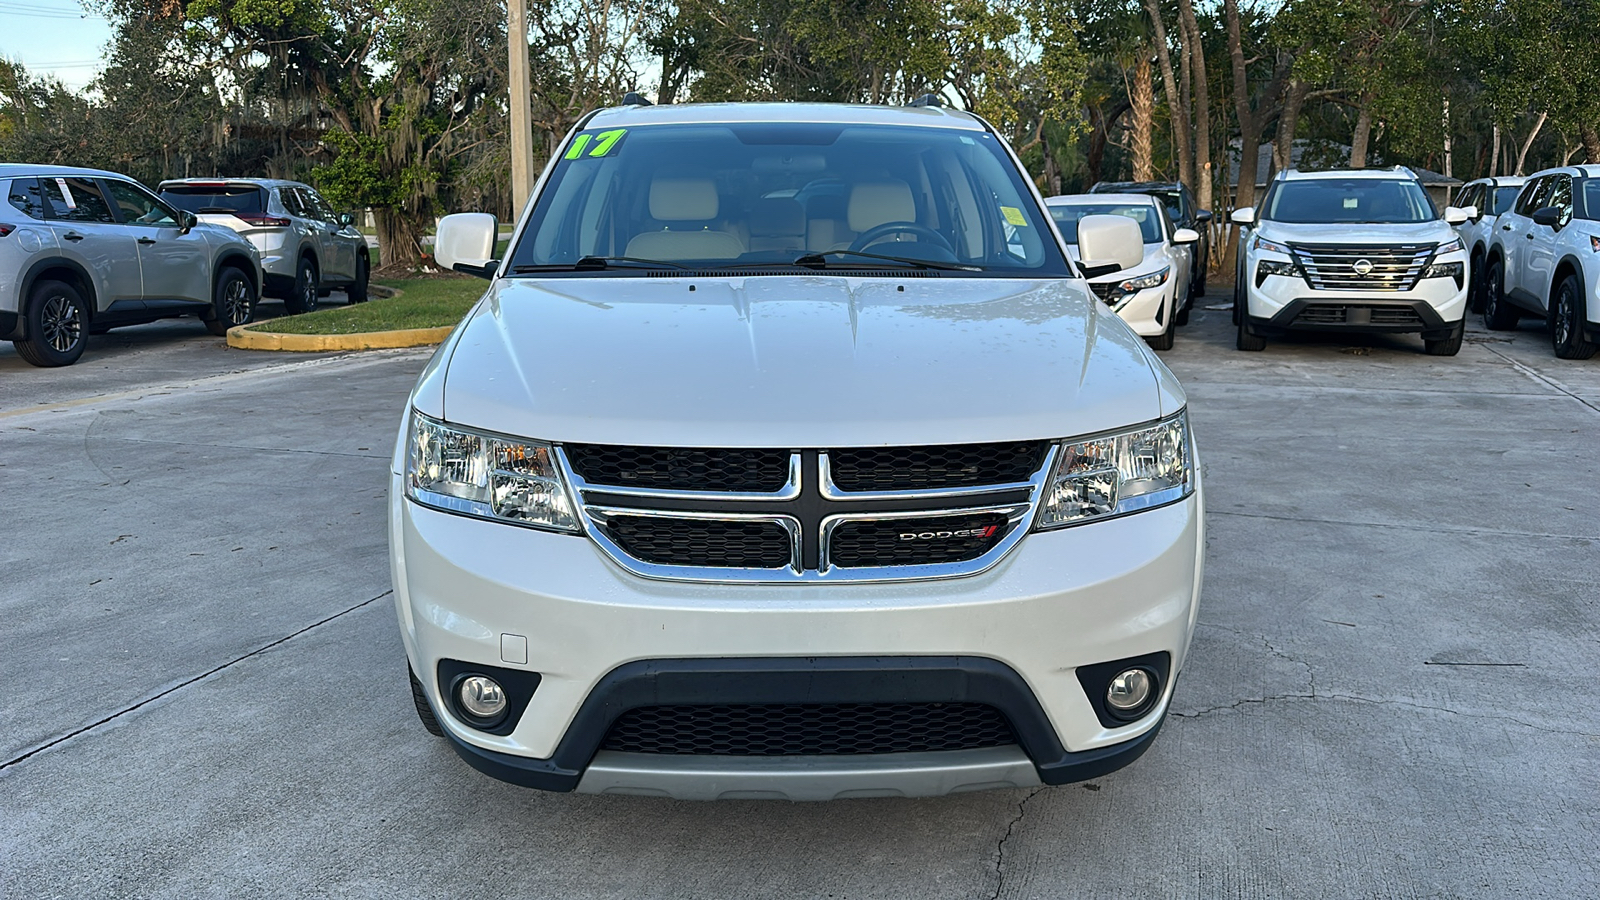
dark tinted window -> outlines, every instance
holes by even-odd
[[[1548,197],[1542,205],[1560,209],[1565,217],[1570,217],[1573,205],[1571,177],[1566,175],[1551,176],[1551,189]]]
[[[297,189],[304,204],[308,209],[311,216],[326,222],[333,222],[337,221],[337,215],[329,204],[318,194],[314,191],[306,188]]]
[[[115,219],[95,180],[87,177],[47,177],[39,178],[48,209],[48,215],[53,219],[69,221],[115,223]]]
[[[117,205],[121,220],[125,224],[164,226],[178,226],[177,216],[172,210],[143,188],[130,183],[116,180],[106,180],[105,186],[111,198]]]
[[[1549,182],[1547,178],[1539,178],[1531,181],[1525,185],[1519,197],[1515,208],[1518,215],[1531,216],[1534,211],[1543,206],[1543,199],[1548,193]]]
[[[1591,220],[1600,220],[1600,179],[1588,178],[1581,183],[1581,192],[1583,200],[1580,217]]]
[[[1483,186],[1474,184],[1466,187],[1456,199],[1455,205],[1459,207],[1475,206],[1479,206]]]
[[[306,207],[297,188],[285,187],[279,189],[279,195],[280,201],[286,211],[290,214],[299,217],[308,218],[312,216]]]
[[[1142,240],[1146,243],[1157,243],[1163,240],[1163,222],[1158,209],[1152,205],[1107,204],[1095,204],[1050,205],[1049,210],[1063,237],[1070,244],[1076,244],[1078,240],[1078,222],[1084,217],[1094,215],[1119,215],[1134,219],[1140,226]]]
[[[1408,179],[1378,178],[1317,178],[1313,179],[1280,181],[1273,186],[1263,218],[1267,220],[1288,223],[1343,224],[1396,224],[1426,222],[1437,218],[1437,213],[1430,199],[1418,183]]]
[[[1520,187],[1496,187],[1494,191],[1494,200],[1491,214],[1497,216],[1503,214],[1512,208],[1521,189]]]
[[[246,185],[196,185],[170,185],[162,190],[161,198],[177,208],[198,214],[215,213],[259,213],[263,211],[263,191],[258,187]]]
[[[13,178],[9,188],[9,201],[11,205],[33,219],[42,220],[46,218],[46,209],[42,193],[37,178]]]

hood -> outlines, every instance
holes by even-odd
[[[540,439],[636,445],[826,447],[1023,440],[1090,433],[1155,419],[1183,404],[1181,391],[1132,331],[1088,295],[1081,283],[1064,280],[865,278],[808,275],[717,279],[651,278],[498,279],[440,353],[449,355],[436,377],[425,376],[413,398],[419,409],[460,424]]]
[[[1330,244],[1370,244],[1377,245],[1419,243],[1442,243],[1455,237],[1454,229],[1441,219],[1420,223],[1396,224],[1294,224],[1266,221],[1259,222],[1256,232],[1270,240],[1293,243]]]

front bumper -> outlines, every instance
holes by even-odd
[[[453,746],[474,766],[505,780],[545,789],[664,794],[677,797],[784,796],[799,799],[886,794],[916,796],[979,788],[1069,781],[1095,777],[1138,758],[1159,727],[1192,633],[1201,578],[1202,490],[1180,503],[1100,523],[1030,535],[996,567],[978,576],[930,582],[737,586],[649,580],[623,572],[586,539],[470,519],[420,507],[405,500],[398,477],[391,485],[391,551],[397,611],[409,660]],[[988,701],[1008,715],[1019,742],[1008,747],[926,753],[795,757],[673,756],[595,751],[612,720],[630,706],[684,699],[660,674],[689,669],[766,671],[801,665],[836,673],[794,680],[720,679],[715,702],[842,702],[857,699]],[[502,735],[478,730],[453,715],[440,693],[440,660],[522,669],[540,677],[524,712]],[[1162,652],[1171,663],[1155,708],[1131,724],[1104,723],[1077,676],[1079,667]],[[917,678],[842,677],[867,658],[893,672],[923,671]]]
[[[1255,260],[1244,270],[1250,280],[1246,286],[1248,329],[1255,334],[1269,334],[1296,331],[1378,333],[1418,333],[1428,339],[1446,339],[1466,315],[1470,281],[1464,276],[1460,286],[1451,277],[1421,279],[1411,291],[1318,290],[1312,288],[1299,276],[1270,275],[1257,286]]]

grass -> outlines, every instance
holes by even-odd
[[[271,319],[261,324],[260,330],[281,333],[323,335],[352,334],[394,330],[455,326],[483,293],[488,283],[480,279],[463,276],[374,281],[373,283],[402,291],[401,295],[388,298],[373,297],[365,304],[341,306],[309,313]]]

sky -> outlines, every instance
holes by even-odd
[[[76,0],[0,0],[0,56],[22,62],[31,73],[37,75],[52,74],[73,89],[81,88],[99,73],[105,46],[112,36],[108,20],[87,12]]]

